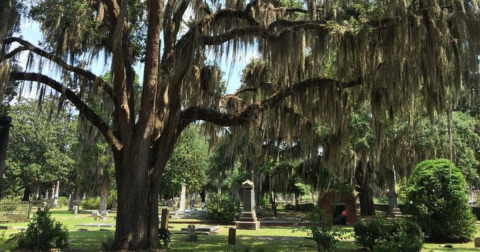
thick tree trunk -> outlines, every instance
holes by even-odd
[[[159,202],[158,200],[160,188],[161,178],[167,162],[173,151],[174,144],[169,145],[165,148],[163,148],[161,153],[153,158],[156,150],[148,145],[142,139],[136,144],[132,144],[130,150],[124,146],[123,153],[114,152],[114,156],[116,168],[116,173],[118,204],[115,236],[112,249],[117,250],[155,250],[160,248],[159,237],[159,221],[158,214]],[[155,163],[158,167],[152,168]],[[125,154],[136,153],[129,155]]]
[[[159,179],[151,179],[151,175],[149,176],[148,162],[145,161],[141,152],[135,152],[139,155],[131,159],[127,159],[122,158],[123,163],[116,162],[116,165],[121,165],[120,169],[117,168],[117,172],[116,176],[118,189],[117,190],[118,202],[116,228],[113,249],[120,250],[159,249],[160,245],[158,235],[159,222],[158,217],[158,199],[159,191],[158,189]]]
[[[370,175],[367,168],[367,174],[365,174],[360,161],[355,170],[355,177],[356,181],[359,186],[357,190],[359,192],[360,206],[360,212],[361,216],[370,216],[375,215],[375,211],[373,199],[373,193],[369,185],[370,181]]]

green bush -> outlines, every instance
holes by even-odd
[[[423,245],[423,236],[419,226],[414,222],[409,220],[393,221],[388,221],[385,219],[374,219],[370,220],[364,220],[356,222],[354,229],[356,243],[371,250],[380,252],[381,251],[416,252],[420,251]]]
[[[81,205],[82,209],[87,210],[95,209],[99,209],[100,207],[100,202],[101,202],[99,197],[90,197],[86,199],[81,201]]]
[[[240,202],[236,199],[229,195],[224,194],[222,195],[214,194],[210,194],[208,200],[206,203],[207,210],[206,213],[206,218],[212,220],[222,223],[226,223],[234,221],[236,216],[240,215]]]
[[[331,222],[327,217],[325,211],[316,206],[314,206],[312,211],[307,214],[307,218],[311,224],[306,228],[309,236],[308,238],[314,240],[317,245],[317,249],[319,252],[330,251],[336,248],[336,243],[341,239],[346,238],[346,232],[341,229],[334,228]]]
[[[47,207],[44,211],[39,210],[35,215],[31,223],[30,222],[26,231],[15,234],[8,241],[16,241],[18,245],[19,249],[29,249],[37,251],[39,250],[44,251],[54,248],[65,248],[68,244],[68,230],[60,222],[53,220]]]
[[[311,212],[315,211],[316,208],[314,204],[312,203],[301,203],[303,204],[298,204],[298,211],[305,212]]]
[[[59,197],[58,202],[61,206],[68,206],[69,202],[70,202],[68,198],[66,197]]]
[[[470,241],[477,231],[475,224],[476,219],[471,210],[466,195],[466,183],[463,175],[459,169],[451,162],[445,159],[427,160],[417,165],[407,185],[406,192],[407,201],[412,203],[407,205],[407,212],[413,216],[422,229],[429,241],[442,242],[463,242]]]

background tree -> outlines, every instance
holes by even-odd
[[[192,126],[184,131],[180,137],[175,147],[175,149],[168,163],[164,174],[162,178],[163,182],[160,188],[162,197],[165,199],[169,199],[180,194],[181,188],[181,184],[185,181],[187,188],[190,193],[198,192],[199,193],[207,182],[206,172],[209,166],[208,162],[209,158],[208,153],[208,145],[205,138],[201,137],[196,127]]]
[[[212,124],[231,127],[232,136],[244,130],[252,132],[244,152],[254,152],[266,140],[283,136],[292,143],[302,141],[302,152],[306,158],[318,156],[319,139],[309,137],[315,122],[331,125],[339,140],[335,145],[341,145],[352,101],[371,100],[374,130],[380,135],[384,128],[381,122],[387,110],[393,116],[409,111],[418,97],[423,97],[429,114],[445,108],[444,98],[448,89],[458,90],[463,86],[469,89],[476,89],[468,74],[478,72],[477,56],[479,47],[478,0],[466,2],[461,0],[433,1],[303,1],[302,9],[283,8],[279,0],[226,1],[217,6],[216,1],[142,0],[55,0],[39,2],[30,12],[30,17],[39,22],[45,35],[38,47],[16,36],[3,40],[0,61],[2,66],[26,51],[42,60],[35,72],[30,63],[24,71],[10,71],[0,77],[1,81],[12,80],[41,83],[40,97],[47,93],[46,85],[73,104],[85,118],[100,130],[113,152],[118,193],[118,207],[114,249],[136,250],[159,247],[158,234],[158,196],[162,176],[180,133],[190,124],[199,120],[206,121],[207,132],[216,135]],[[205,63],[210,51],[218,61],[222,56],[233,60],[255,45],[271,72],[269,76],[253,73],[245,89],[228,96],[222,95],[218,83],[218,69]],[[111,86],[90,71],[92,61],[102,51],[112,70]],[[97,113],[86,98],[90,95],[102,96],[105,103],[113,104],[114,112],[106,115]],[[134,94],[135,63],[144,63],[141,97]],[[324,64],[326,56],[330,57],[333,51],[334,57],[330,68]],[[56,67],[62,75],[56,80],[51,69]],[[186,30],[180,33],[181,23],[187,23]],[[2,22],[10,31],[12,26]],[[42,67],[50,63],[48,70]]]
[[[56,181],[60,181],[63,186],[69,183],[68,179],[74,171],[74,154],[71,148],[76,142],[75,128],[78,121],[75,116],[65,111],[61,111],[57,114],[57,109],[56,104],[51,97],[46,97],[45,103],[42,107],[38,107],[38,100],[32,99],[22,99],[10,108],[13,121],[13,127],[10,132],[9,147],[7,155],[5,184],[6,196],[19,196],[19,191],[22,191],[22,200],[29,201],[32,193],[36,194],[45,192],[45,190],[49,190],[55,185]]]

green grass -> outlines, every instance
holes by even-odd
[[[173,234],[171,246],[168,251],[280,251],[316,251],[315,242],[307,238],[307,232],[299,227],[266,227],[256,231],[242,230],[236,230],[237,237],[235,246],[228,245],[228,229],[234,226],[220,226],[217,234],[207,235],[198,235],[198,242],[184,242],[184,234]],[[52,217],[61,222],[66,226],[69,231],[69,248],[74,251],[100,251],[103,242],[106,242],[109,237],[113,238],[114,232],[114,228],[87,227],[79,227],[78,224],[93,223],[114,223],[114,218],[115,214],[109,214],[107,221],[101,222],[94,220],[89,211],[80,211],[76,217],[70,212],[65,209],[51,209]],[[453,244],[453,248],[445,248],[443,244],[425,244],[421,252],[464,251],[476,251],[473,242],[461,244]],[[354,244],[354,239],[351,237],[338,243],[335,252],[348,251],[352,251],[361,248]],[[5,231],[7,237],[16,232],[19,232],[19,227],[24,228],[28,227],[28,222],[17,223],[1,224],[0,226],[7,226],[14,229],[9,229]],[[170,231],[174,232],[179,230],[188,226],[188,224],[180,224],[170,223]],[[15,248],[15,244],[5,244],[0,246],[0,250],[11,250]],[[347,231],[352,232],[354,229],[346,227]],[[88,231],[83,231],[79,229],[85,229]],[[480,236],[480,231],[477,235]]]

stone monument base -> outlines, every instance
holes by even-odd
[[[260,222],[258,221],[237,221],[236,224],[236,228],[240,230],[256,230],[260,229]]]
[[[401,210],[397,207],[394,207],[391,211],[388,216],[394,218],[402,218],[402,214]]]

